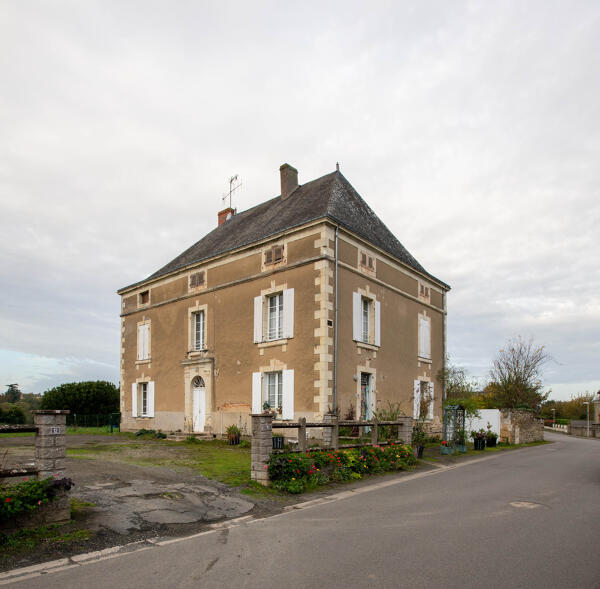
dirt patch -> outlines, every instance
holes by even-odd
[[[72,435],[67,437],[67,474],[75,483],[71,495],[81,507],[76,510],[72,522],[56,530],[55,537],[62,536],[66,539],[44,540],[17,550],[5,550],[0,561],[0,571],[160,536],[181,536],[205,530],[211,523],[247,514],[260,517],[280,512],[284,506],[295,503],[298,499],[270,494],[260,494],[255,497],[243,493],[249,479],[249,450],[233,449],[218,443],[191,444],[149,440],[136,440],[124,435]],[[0,439],[0,457],[7,451],[7,461],[15,465],[33,461],[34,449],[32,436]],[[216,477],[238,485],[234,487],[204,476],[200,472],[207,472]]]

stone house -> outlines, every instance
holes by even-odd
[[[442,392],[435,378],[445,355],[446,327],[446,295],[450,287],[427,272],[400,243],[338,170],[299,186],[297,171],[287,163],[280,167],[281,195],[240,213],[228,207],[218,214],[218,227],[148,278],[117,291],[121,298],[121,352],[120,375],[122,430],[143,428],[220,434],[232,422],[249,427],[249,414],[261,412],[265,403],[278,411],[278,418],[319,420],[332,408],[339,408],[342,416],[370,417],[375,409],[398,402],[408,416],[424,410],[433,422],[441,418]]]

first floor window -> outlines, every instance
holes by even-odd
[[[355,341],[377,346],[381,346],[380,339],[380,311],[381,307],[380,302],[374,298],[363,296],[358,292],[353,292],[353,338]]]
[[[414,410],[413,417],[416,419],[433,419],[434,415],[434,383],[427,381],[414,380]]]
[[[369,299],[362,298],[362,315],[361,328],[362,341],[369,344],[370,338],[369,320],[370,312],[370,303]]]
[[[193,349],[196,351],[205,350],[204,332],[205,334],[205,315],[204,311],[200,311],[193,314]]]
[[[283,336],[283,293],[279,293],[268,297],[268,340],[274,340],[281,339]]]
[[[431,360],[431,327],[430,318],[419,314],[418,323],[418,356],[421,358]]]
[[[137,360],[150,360],[150,324],[148,323],[138,324],[137,354]]]
[[[269,404],[270,408],[275,409],[282,407],[283,401],[283,391],[282,372],[271,372],[269,373],[265,373],[263,380],[265,390],[264,393],[264,400]]]

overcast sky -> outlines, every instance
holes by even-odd
[[[1,0],[0,15],[0,384],[18,382],[24,391],[40,392],[63,382],[101,378],[119,383],[119,288],[146,277],[215,227],[229,175],[238,173],[244,182],[233,203],[240,211],[279,194],[279,165],[287,161],[298,169],[301,184],[331,171],[339,160],[342,172],[406,247],[430,272],[453,286],[448,299],[448,346],[452,361],[485,378],[494,354],[510,336],[532,337],[555,358],[545,369],[544,380],[556,399],[600,388],[600,3],[571,1],[459,2],[215,2],[39,1]]]

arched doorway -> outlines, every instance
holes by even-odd
[[[192,416],[193,432],[198,433],[204,433],[206,413],[206,392],[204,380],[200,376],[196,376],[192,381]]]

